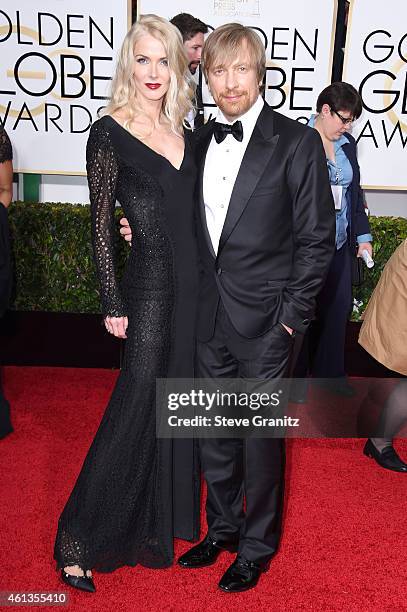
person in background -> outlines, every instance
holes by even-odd
[[[2,316],[8,305],[11,287],[11,264],[9,234],[9,230],[7,214],[7,209],[12,199],[13,168],[12,163],[12,147],[8,136],[0,122],[0,316]],[[13,431],[10,419],[10,408],[9,403],[3,395],[1,380],[0,378],[0,440]]]
[[[187,13],[180,13],[172,18],[170,22],[177,27],[181,33],[188,60],[189,69],[192,75],[195,75],[200,65],[202,51],[204,43],[204,36],[208,31],[207,25],[197,18]],[[199,81],[196,88],[194,108],[189,114],[187,118],[190,125],[193,129],[197,129],[204,124],[204,110],[202,98],[202,91]]]
[[[372,256],[371,236],[369,223],[365,210],[363,193],[360,186],[360,172],[357,160],[356,141],[349,132],[352,122],[362,114],[362,102],[359,94],[353,86],[344,82],[336,82],[325,88],[318,96],[316,108],[317,114],[311,116],[308,124],[320,134],[325,152],[327,169],[334,199],[336,214],[336,246],[326,280],[317,299],[316,320],[305,337],[294,371],[294,378],[304,378],[310,372],[318,383],[337,395],[352,396],[355,392],[347,379],[345,371],[345,344],[347,321],[352,308],[352,280],[351,269],[353,256],[361,257],[364,249]],[[305,397],[296,398],[292,391],[291,400],[305,401]]]
[[[359,342],[368,353],[391,371],[407,376],[407,238],[398,247],[388,261],[372,294],[363,316],[363,322],[359,336]],[[394,471],[407,473],[407,463],[401,460],[393,446],[393,437],[401,428],[407,417],[407,380],[401,380],[394,388],[387,399],[383,398],[383,381],[377,380],[370,386],[365,408],[362,404],[362,409],[372,407],[372,403],[384,405],[375,436],[367,440],[363,454],[374,459],[381,467]]]

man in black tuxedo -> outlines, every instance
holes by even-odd
[[[197,333],[197,378],[224,378],[277,379],[287,374],[296,330],[304,334],[314,314],[315,299],[320,290],[334,250],[335,238],[335,215],[322,144],[317,132],[272,110],[260,96],[265,73],[265,50],[255,31],[238,24],[227,24],[216,29],[206,40],[202,58],[204,74],[219,110],[217,118],[195,133],[199,177],[197,185],[197,231],[202,268]],[[208,533],[204,540],[181,557],[178,562],[182,567],[195,568],[212,565],[224,549],[237,551],[237,557],[219,582],[220,588],[230,593],[253,588],[277,550],[280,534],[284,470],[284,442],[280,439],[203,439],[200,444],[203,470],[207,485],[207,511]]]

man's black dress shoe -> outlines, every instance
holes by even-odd
[[[178,559],[178,564],[183,567],[188,568],[197,568],[209,566],[215,563],[219,555],[225,550],[232,552],[236,552],[237,548],[237,543],[231,542],[217,541],[209,535],[207,535],[204,540],[189,550]]]
[[[366,456],[372,458],[383,468],[399,472],[407,472],[407,464],[401,460],[393,446],[387,446],[381,451],[378,450],[370,439],[366,443],[363,451]]]
[[[68,574],[62,568],[61,573],[61,578],[64,583],[74,588],[87,592],[95,592],[96,588],[92,577],[86,576],[86,571],[84,571],[84,576],[75,576]]]
[[[237,556],[236,560],[232,564],[227,570],[219,582],[219,588],[226,592],[242,592],[254,588],[257,584],[262,572],[266,571],[269,565],[262,565],[248,560],[241,556]]]

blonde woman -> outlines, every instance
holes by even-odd
[[[95,591],[91,570],[110,572],[121,566],[141,564],[153,568],[169,567],[173,558],[172,536],[194,539],[198,536],[198,484],[193,440],[170,441],[155,438],[155,378],[191,377],[193,372],[193,339],[197,286],[197,260],[193,229],[193,192],[195,168],[188,140],[184,135],[183,122],[192,106],[193,91],[188,80],[188,64],[180,33],[172,24],[155,15],[144,15],[130,30],[123,43],[109,103],[103,116],[92,126],[87,147],[87,169],[91,203],[94,251],[101,290],[101,298],[106,330],[119,338],[127,338],[123,366],[111,398],[73,490],[59,520],[54,556],[66,584],[85,591]],[[132,246],[121,285],[116,276],[114,256],[114,212],[116,199],[120,202],[132,230]]]

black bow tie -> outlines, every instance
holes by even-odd
[[[236,121],[233,125],[215,122],[214,127],[214,135],[215,139],[218,144],[224,140],[228,134],[232,134],[237,141],[241,142],[243,139],[243,127],[241,121]]]

